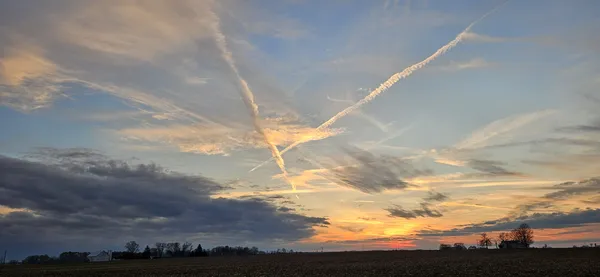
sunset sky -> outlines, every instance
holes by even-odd
[[[159,241],[188,241],[208,247],[219,245],[254,245],[262,249],[291,248],[296,250],[435,249],[441,243],[462,242],[473,245],[482,231],[494,236],[526,222],[535,230],[535,245],[568,246],[600,242],[600,1],[590,0],[564,1],[439,0],[315,1],[306,0],[100,1],[0,1],[0,249],[8,249],[10,259],[32,254],[121,249],[126,241],[135,239],[143,246]]]

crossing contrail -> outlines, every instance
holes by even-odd
[[[431,55],[422,61],[412,65],[406,68],[402,71],[394,74],[377,88],[370,92],[367,96],[350,106],[341,111],[328,120],[321,124],[315,131],[317,132],[329,127],[337,121],[367,103],[368,103],[395,84],[396,82],[409,76],[417,70],[422,68],[457,45],[463,40],[465,36],[475,24],[482,20],[494,12],[509,1],[505,1],[505,2],[497,6],[470,24],[450,42],[443,46]],[[301,140],[293,143],[279,153],[283,154],[301,144],[309,140]],[[269,159],[250,170],[251,172],[257,169],[273,159]]]
[[[246,106],[250,111],[255,131],[260,134],[271,151],[272,157],[276,162],[282,172],[284,180],[291,185],[293,190],[295,191],[296,187],[289,179],[287,170],[286,170],[284,161],[277,147],[270,139],[260,124],[260,120],[258,106],[255,102],[253,93],[245,79],[241,75],[236,65],[231,52],[228,48],[225,36],[221,30],[218,16],[214,15],[216,20],[213,23],[213,27],[216,43],[221,53],[222,58],[224,59],[237,78],[240,86],[243,99]]]

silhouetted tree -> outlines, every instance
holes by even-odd
[[[193,256],[197,257],[208,256],[208,252],[204,251],[201,245],[202,244],[198,244],[198,245],[194,251],[193,252]]]
[[[84,262],[86,261],[89,254],[88,252],[74,252],[68,251],[70,252],[64,252],[59,255],[59,261],[62,262]]]
[[[157,242],[156,244],[155,242],[156,252],[158,253],[156,253],[158,257],[162,257],[163,256],[166,245],[166,243],[162,242]]]
[[[509,240],[509,235],[507,233],[503,232],[501,232],[498,236],[498,238],[500,242],[504,241]]]
[[[139,252],[139,244],[137,242],[133,241],[130,241],[125,244],[125,249],[130,253],[135,253]]]
[[[533,235],[533,231],[529,225],[524,223],[525,224],[521,224],[518,228],[513,229],[511,232],[511,236],[513,240],[516,240],[523,244],[524,244],[528,247],[534,242],[533,240],[534,236]]]
[[[182,256],[189,256],[190,253],[192,249],[192,243],[186,242],[184,242],[181,247]]]
[[[167,255],[172,257],[176,257],[180,256],[181,252],[181,247],[179,242],[172,242],[166,244],[166,251]]]
[[[486,233],[482,233],[481,236],[480,241],[479,239],[478,244],[479,246],[487,248],[492,245],[492,243],[490,239]]]
[[[221,256],[242,255],[254,255],[258,254],[258,249],[254,247],[252,248],[237,246],[238,247],[222,246],[217,246],[210,250],[210,254],[216,256]]]
[[[22,262],[25,264],[41,264],[55,262],[59,260],[58,259],[53,257],[51,257],[45,254],[43,255],[34,255],[26,257]]]
[[[150,258],[151,256],[151,250],[148,245],[147,245],[142,253],[142,256],[145,258]]]

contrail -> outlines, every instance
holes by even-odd
[[[221,52],[221,56],[229,66],[239,81],[244,102],[246,106],[250,111],[252,118],[255,131],[261,135],[271,151],[272,157],[276,162],[283,174],[285,181],[291,185],[294,192],[296,190],[296,186],[289,180],[287,170],[286,170],[284,161],[279,151],[274,143],[270,140],[268,136],[264,131],[260,124],[260,120],[258,107],[254,99],[254,95],[245,79],[241,76],[233,58],[231,51],[228,50],[227,44],[225,36],[221,31],[219,19],[215,14],[215,20],[213,23],[213,29],[217,46]]]
[[[402,71],[394,74],[377,88],[369,93],[368,95],[353,105],[346,108],[316,128],[317,132],[329,127],[338,120],[359,108],[363,105],[370,102],[380,94],[388,89],[400,80],[412,75],[413,72],[425,66],[457,45],[463,40],[465,36],[475,24],[487,17],[509,1],[505,1],[476,20],[469,25],[451,41],[439,49],[424,60],[408,67]],[[307,141],[308,140],[300,140],[302,141],[297,141],[286,147],[280,154],[283,154],[297,146]],[[251,172],[262,166],[273,159],[270,159],[262,163],[250,170]]]

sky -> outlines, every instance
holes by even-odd
[[[144,246],[159,241],[188,241],[208,247],[219,245],[253,245],[262,249],[291,248],[298,250],[435,249],[441,243],[474,243],[483,231],[493,236],[527,222],[535,231],[535,244],[563,247],[600,241],[600,2],[591,0],[468,1],[402,0],[360,1],[261,0],[145,1],[5,1],[0,1],[0,248],[8,249],[8,259],[32,254],[123,249],[124,242],[134,239]]]

